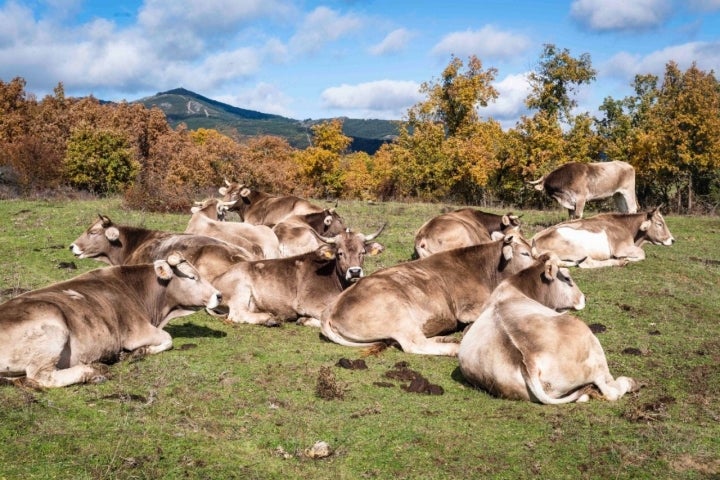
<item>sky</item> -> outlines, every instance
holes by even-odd
[[[310,0],[0,0],[0,80],[7,82],[18,76],[26,80],[26,91],[42,98],[62,82],[66,96],[132,101],[179,87],[234,106],[301,120],[341,117],[396,120],[405,118],[408,108],[426,98],[418,91],[421,83],[437,81],[453,55],[466,63],[471,54],[481,59],[484,69],[497,69],[494,84],[500,98],[479,112],[484,119],[494,118],[510,129],[525,111],[524,101],[529,92],[527,74],[537,68],[545,43],[567,50],[576,58],[589,53],[597,79],[575,93],[579,111],[594,114],[607,96],[620,99],[633,94],[632,83],[636,74],[653,74],[662,78],[667,61],[675,61],[683,71],[694,63],[703,71],[720,71],[720,0],[575,0],[569,1],[515,0],[411,0]]]

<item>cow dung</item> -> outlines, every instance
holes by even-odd
[[[346,369],[355,370],[364,370],[368,368],[367,365],[363,359],[350,360],[346,358],[342,358],[335,364],[338,366]]]
[[[401,385],[402,389],[410,393],[422,393],[430,395],[440,395],[444,394],[444,389],[440,386],[435,384],[431,384],[425,377],[418,372],[410,369],[408,362],[402,361],[395,364],[392,370],[387,371],[384,375],[388,378],[403,381],[409,381],[410,383],[406,385]]]

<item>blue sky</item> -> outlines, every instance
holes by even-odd
[[[417,92],[421,83],[437,79],[453,54],[464,61],[473,54],[481,58],[484,68],[497,68],[495,85],[501,96],[480,114],[494,118],[510,128],[524,111],[523,102],[528,92],[527,73],[537,66],[544,43],[567,49],[576,57],[588,52],[598,73],[596,81],[576,94],[581,110],[595,114],[604,97],[622,98],[631,94],[634,75],[651,73],[662,77],[666,63],[674,59],[684,71],[694,61],[702,70],[720,72],[720,0],[583,0],[561,1],[521,0],[432,1],[350,0],[307,1],[297,0],[44,0],[30,1],[0,0],[0,79],[6,82],[19,75],[27,81],[27,91],[42,97],[62,81],[67,95],[131,101],[180,86],[234,106],[300,119],[336,117],[402,119],[408,108],[424,98]]]

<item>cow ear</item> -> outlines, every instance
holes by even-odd
[[[200,211],[201,209],[202,208],[198,206],[195,206],[191,207],[191,213],[194,214]]]
[[[322,245],[318,250],[318,254],[320,258],[328,260],[332,260],[336,258],[336,252],[334,247],[327,245]]]
[[[240,196],[243,197],[247,197],[251,194],[251,190],[249,188],[245,187],[243,187],[240,192]]]
[[[228,188],[226,187],[220,187],[218,190],[219,193],[224,196],[225,195],[227,194],[228,190]]]
[[[325,226],[329,226],[332,224],[333,218],[331,215],[327,215],[324,219],[323,223],[324,223]]]
[[[647,231],[651,225],[651,221],[650,220],[646,220],[642,222],[640,226],[640,231]]]
[[[164,280],[168,280],[172,278],[173,274],[173,270],[167,261],[163,260],[156,260],[154,263],[154,267],[156,275],[159,279]]]
[[[105,230],[105,235],[107,239],[111,242],[115,242],[119,239],[120,235],[119,231],[117,227],[111,226]]]
[[[494,231],[495,232],[491,232],[491,240],[496,241],[501,239],[504,238],[504,234],[502,232]]]
[[[544,278],[551,283],[557,277],[558,267],[557,263],[551,260],[547,260],[545,263],[545,269],[543,273]]]
[[[366,244],[367,254],[374,256],[379,254],[383,252],[385,248],[383,245],[377,242],[373,242],[369,244]]]
[[[504,226],[509,226],[510,224],[510,217],[507,215],[503,215],[501,221]]]
[[[537,243],[535,239],[533,237],[531,244],[531,254],[533,258],[538,258],[540,254],[539,248],[538,250],[537,246]]]

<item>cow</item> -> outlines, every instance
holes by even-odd
[[[345,222],[332,207],[323,211],[297,215],[290,215],[274,226],[272,230],[278,239],[280,252],[282,257],[289,257],[312,251],[320,247],[324,241],[319,237],[332,237],[340,234],[347,229]]]
[[[236,212],[242,220],[248,223],[273,226],[287,216],[324,211],[323,207],[316,205],[305,199],[295,196],[279,196],[256,190],[250,189],[247,185],[225,180],[226,185],[219,188],[219,193],[223,195],[222,200],[226,202],[235,202],[230,210]]]
[[[201,275],[211,281],[233,264],[243,260],[262,259],[262,252],[259,247],[252,253],[243,248],[214,238],[201,235],[172,233],[129,226],[115,225],[108,216],[100,215],[98,219],[70,245],[70,249],[77,258],[91,258],[112,265],[127,265],[149,263],[174,251],[178,251],[199,270]]]
[[[504,233],[509,228],[520,227],[519,217],[510,213],[503,215],[499,215],[470,208],[462,208],[433,217],[422,225],[415,235],[415,258],[424,258],[434,253],[491,241],[491,233],[496,232]]]
[[[383,229],[384,225],[371,235],[346,231],[334,237],[324,239],[326,243],[314,251],[292,257],[257,261],[241,262],[233,266],[215,280],[214,284],[222,293],[229,308],[227,320],[238,323],[262,324],[272,326],[284,321],[300,319],[306,325],[319,326],[319,316],[323,309],[346,288],[364,276],[363,265],[365,254],[376,255],[385,250],[382,245],[373,241]]]
[[[617,209],[622,213],[636,213],[638,209],[635,188],[635,170],[630,164],[620,161],[591,163],[570,162],[559,167],[537,180],[529,182],[536,190],[543,191],[568,210],[571,219],[582,218],[584,207],[587,201],[614,197]]]
[[[579,310],[585,306],[585,297],[572,280],[567,270],[558,266],[558,259],[552,255],[545,254],[540,256],[536,264],[505,280],[494,290],[487,303],[485,309],[466,331],[461,341],[458,356],[460,371],[471,384],[501,398],[532,401],[544,404],[556,404],[587,401],[593,384],[606,400],[614,401],[640,387],[636,381],[627,377],[612,378],[601,343],[583,321],[564,311],[572,309]]]
[[[675,241],[660,212],[660,206],[649,211],[632,214],[604,213],[589,218],[572,220],[552,226],[539,232],[533,237],[533,241],[539,252],[552,252],[559,256],[565,267],[577,264],[582,268],[594,268],[610,266],[623,266],[630,262],[641,261],[646,257],[642,246],[646,243],[669,246]]]
[[[437,253],[425,258],[406,262],[374,272],[340,294],[321,316],[322,334],[331,341],[346,346],[382,348],[390,341],[396,342],[407,353],[454,356],[457,352],[459,344],[442,335],[452,334],[477,318],[491,292],[502,280],[533,263],[531,245],[517,232],[511,232],[492,242]]]
[[[163,328],[171,319],[190,314],[202,308],[214,309],[220,304],[221,296],[217,289],[199,275],[198,271],[178,253],[172,253],[165,259],[158,259],[152,264],[104,267],[46,287],[21,294],[0,305],[0,377],[25,377],[43,387],[61,387],[78,383],[105,381],[103,369],[92,363],[114,361],[124,351],[146,354],[155,354],[172,348],[172,338]]]
[[[256,225],[245,222],[224,221],[226,211],[232,206],[232,202],[228,203],[211,197],[190,208],[192,214],[184,233],[210,236],[244,248],[250,251],[255,251],[256,247],[260,247],[263,258],[278,258],[280,254],[280,247],[278,238],[271,228],[265,225]]]

